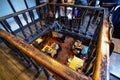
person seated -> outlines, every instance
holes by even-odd
[[[49,46],[45,47],[45,52],[46,54],[52,56],[50,57],[54,57],[57,53],[57,50],[50,47],[51,46],[48,47]],[[44,50],[43,49],[43,51],[44,51]]]
[[[73,53],[78,57],[80,57],[82,55],[81,52],[84,46],[83,44],[82,46],[82,42],[78,40],[76,41],[75,42],[73,46],[72,45]]]
[[[51,44],[51,48],[52,48],[56,50],[59,48],[58,44],[56,44],[55,42]]]
[[[76,42],[75,40],[74,46],[73,44],[72,49],[82,49],[83,47],[82,42],[78,40]]]
[[[54,42],[55,43],[51,44],[51,48],[52,48],[56,50],[56,54],[54,55],[55,59],[58,55],[58,52],[61,51],[61,46],[58,44]]]

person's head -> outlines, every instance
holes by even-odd
[[[77,43],[80,45],[83,43],[79,40],[77,40]]]

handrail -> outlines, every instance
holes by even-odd
[[[28,44],[17,38],[11,34],[6,32],[2,30],[0,30],[0,38],[2,38],[6,40],[12,45],[14,46],[25,54],[34,59],[37,63],[42,65],[46,67],[48,69],[60,76],[64,79],[67,80],[89,80],[91,79],[82,74],[80,74],[77,72],[73,70],[68,67],[61,64],[55,60],[41,52],[32,46],[31,46]]]
[[[73,7],[71,6],[78,7],[86,9],[91,9],[100,10],[104,10],[104,7],[99,7],[89,6],[77,5],[64,4],[62,4],[56,3],[58,4],[54,3],[55,4],[51,3],[48,3],[48,5],[52,5],[61,6],[69,6]]]
[[[109,7],[116,6],[118,4],[114,3],[102,3],[102,6],[105,7]]]
[[[20,14],[24,13],[31,10],[45,6],[48,4],[48,5],[52,5],[63,6],[71,6],[78,7],[86,9],[86,8],[89,9],[101,10],[105,10],[104,9],[103,7],[98,8],[96,7],[90,6],[76,5],[71,5],[67,4],[69,5],[65,4],[57,4],[49,3],[45,3],[43,4],[29,8],[30,9],[27,9],[14,13],[1,17],[0,16],[0,21],[4,20],[11,17],[16,16]]]
[[[110,27],[108,26],[110,26],[107,20],[107,19],[104,18],[102,26],[100,32],[100,34],[98,42],[96,56],[97,54],[95,63],[94,67],[93,76],[92,75],[93,80],[109,80],[109,52],[110,54],[109,50],[109,46],[111,41],[110,42],[109,35],[109,31]]]

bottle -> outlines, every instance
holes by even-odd
[[[77,17],[78,13],[78,11],[76,7],[75,6],[74,12],[74,16]]]
[[[71,3],[71,5],[74,5],[75,4],[75,0],[72,0]]]

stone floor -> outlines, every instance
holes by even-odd
[[[110,57],[110,70],[111,74],[119,78],[119,79],[112,77],[111,76],[112,79],[111,80],[120,80],[120,39],[114,38],[113,37],[114,44],[115,42],[115,47],[113,52],[111,56]],[[113,78],[114,78],[115,79],[113,79]]]
[[[118,53],[120,53],[120,39],[114,38],[113,39],[114,44],[115,42],[115,46],[114,51]]]

